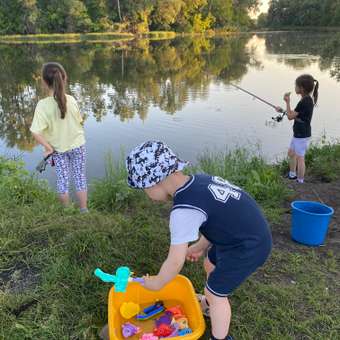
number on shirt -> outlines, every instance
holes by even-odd
[[[216,200],[221,202],[226,203],[230,197],[234,199],[239,200],[241,196],[241,192],[237,191],[241,189],[233,185],[226,180],[223,179],[219,177],[213,177],[212,180],[215,183],[209,185],[208,188],[212,194],[215,199]]]

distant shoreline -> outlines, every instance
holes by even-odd
[[[56,33],[48,34],[8,35],[0,35],[0,44],[10,44],[33,43],[47,44],[52,43],[90,43],[125,42],[131,41],[137,39],[146,39],[155,40],[172,39],[176,37],[205,36],[209,37],[214,36],[228,35],[240,33],[242,31],[230,30],[213,30],[203,33],[180,33],[172,31],[152,31],[145,33],[137,33],[111,32],[89,33]]]
[[[258,28],[259,33],[260,32],[288,32],[299,31],[299,32],[303,31],[310,32],[314,31],[321,32],[340,32],[340,28],[339,26],[329,27],[321,26],[323,27],[313,26],[306,26],[302,27],[298,26],[283,26],[285,27],[281,27],[273,28],[275,27]]]
[[[53,33],[49,34],[7,35],[0,35],[0,44],[54,44],[77,43],[85,43],[89,44],[94,43],[124,43],[139,39],[158,40],[162,40],[173,39],[177,37],[201,37],[228,36],[238,34],[251,34],[272,33],[295,32],[340,32],[340,27],[282,27],[277,29],[269,28],[260,28],[247,31],[243,30],[228,29],[222,30],[210,30],[204,33],[189,33],[169,31],[152,31],[144,33],[113,32],[79,33]]]

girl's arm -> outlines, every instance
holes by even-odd
[[[53,148],[46,140],[42,135],[35,133],[32,132],[32,134],[35,140],[45,148],[44,155],[44,157],[46,157],[50,154],[54,152],[54,150]]]
[[[298,114],[298,113],[291,109],[290,96],[290,92],[284,95],[284,101],[286,102],[286,106],[287,116],[289,120],[293,120],[297,118]]]
[[[174,278],[181,270],[184,264],[186,257],[188,246],[187,242],[186,244],[175,245],[171,245],[169,251],[168,256],[161,268],[157,276],[144,277],[145,280],[144,287],[151,290],[159,290]]]

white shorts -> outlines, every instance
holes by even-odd
[[[304,157],[309,146],[309,144],[311,139],[310,137],[306,138],[297,138],[293,137],[291,141],[290,148],[293,152],[294,151],[297,156]]]

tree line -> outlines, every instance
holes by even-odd
[[[300,1],[292,0],[271,0],[268,14],[261,14],[258,20],[259,26],[264,27],[278,28],[290,26],[301,27],[308,26],[323,27],[340,26],[340,0],[298,0]]]
[[[203,32],[210,29],[229,27],[242,27],[249,26],[252,22],[249,16],[249,11],[256,10],[260,0],[0,0],[0,34],[68,33],[73,32],[129,31],[135,33],[147,32],[151,30],[171,30],[179,32]]]

